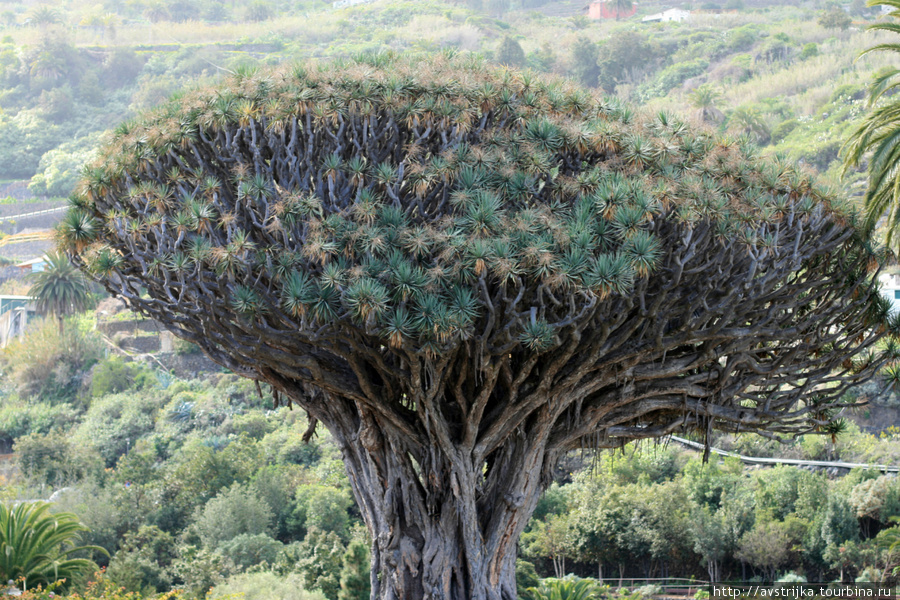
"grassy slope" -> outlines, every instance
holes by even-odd
[[[543,51],[545,67],[560,74],[572,74],[571,47],[580,36],[601,44],[624,32],[636,32],[648,45],[664,44],[663,56],[655,56],[618,85],[615,94],[654,108],[671,108],[691,114],[688,89],[707,82],[722,93],[717,105],[726,115],[719,128],[741,131],[727,118],[736,107],[751,108],[761,116],[767,131],[778,134],[763,143],[836,177],[836,152],[847,132],[864,112],[863,89],[875,71],[890,64],[890,56],[874,55],[856,61],[857,54],[881,38],[863,31],[867,20],[859,18],[847,32],[827,30],[816,23],[818,11],[791,7],[749,10],[719,15],[697,15],[691,23],[641,24],[639,18],[660,7],[646,3],[635,17],[621,21],[591,22],[577,15],[580,9],[571,2],[551,3],[537,10],[507,12],[500,19],[443,1],[380,0],[376,3],[335,11],[323,3],[311,3],[267,21],[210,23],[200,21],[151,23],[142,18],[119,19],[114,38],[102,29],[82,26],[66,30],[74,45],[102,53],[116,47],[132,47],[150,61],[140,77],[138,88],[127,91],[133,95],[159,81],[171,88],[196,80],[196,74],[179,74],[178,66],[159,57],[173,54],[155,50],[167,44],[169,51],[181,45],[212,45],[206,52],[194,52],[209,76],[240,63],[265,63],[341,55],[385,49],[428,50],[450,47],[492,55],[505,34],[518,40],[533,66]],[[0,32],[19,46],[34,46],[49,30],[35,27],[7,27]],[[705,72],[684,82],[671,78],[672,66],[699,61],[709,62]],[[67,22],[78,23],[97,9],[90,2],[72,2],[64,12]],[[765,54],[781,35],[783,58],[772,60]],[[807,44],[816,44],[817,56],[800,60],[800,53]],[[736,32],[744,32],[743,44],[735,44]],[[23,22],[29,13],[20,10],[17,18]],[[143,102],[131,102],[132,110],[140,107]],[[97,122],[105,129],[116,124]]]

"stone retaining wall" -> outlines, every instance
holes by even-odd
[[[137,320],[136,319],[121,321],[97,321],[97,330],[110,337],[121,332],[128,334],[136,332],[143,332],[157,334],[165,329],[159,323],[151,319],[145,319]]]

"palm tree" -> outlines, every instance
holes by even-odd
[[[758,142],[763,143],[767,142],[770,138],[770,134],[768,126],[759,110],[751,106],[739,106],[732,111],[729,120],[729,127],[739,133],[747,134],[755,138]]]
[[[58,11],[52,7],[46,6],[39,6],[31,13],[27,22],[38,27],[43,29],[51,25],[61,24],[63,20]]]
[[[49,513],[50,504],[42,502],[33,502],[10,507],[0,503],[0,579],[22,581],[24,587],[50,584],[63,579],[71,580],[72,576],[97,566],[87,558],[69,558],[71,554],[85,550],[98,551],[108,555],[105,549],[95,546],[74,546],[80,534],[89,530],[80,523],[77,516],[71,513]]]
[[[687,94],[687,100],[696,110],[696,114],[699,119],[704,122],[720,122],[725,115],[715,105],[717,101],[721,99],[721,93],[709,84],[703,84],[694,89]]]
[[[891,244],[900,226],[900,99],[893,94],[900,85],[900,68],[891,68],[874,79],[869,90],[869,107],[876,107],[866,118],[862,125],[854,131],[844,147],[845,158],[844,175],[852,167],[863,166],[868,156],[867,167],[869,175],[869,183],[865,198],[867,225],[872,228],[887,212],[887,244]],[[895,21],[877,23],[869,26],[868,30],[880,30],[900,34],[900,23]],[[900,43],[882,43],[864,50],[860,56],[876,51],[900,52]],[[869,4],[887,6],[894,9],[888,14],[895,19],[900,18],[900,0],[880,0]]]
[[[889,519],[894,525],[894,526],[881,532],[876,538],[878,546],[887,550],[889,557],[896,550],[900,550],[900,517],[893,516]],[[900,575],[900,564],[896,564],[892,570],[892,575]],[[891,564],[887,564],[886,569]],[[895,560],[890,562],[897,562]]]
[[[33,284],[29,291],[29,295],[35,298],[38,311],[47,314],[52,314],[58,319],[60,335],[63,331],[63,320],[66,315],[86,309],[90,299],[90,294],[87,282],[82,274],[72,265],[67,256],[61,253],[51,253],[46,256],[47,263],[43,271],[32,274]]]
[[[144,16],[153,23],[157,23],[169,19],[170,15],[166,5],[162,2],[157,0],[148,4],[144,12]]]

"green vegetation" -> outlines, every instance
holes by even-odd
[[[105,553],[104,549],[93,546],[75,546],[76,541],[86,529],[79,521],[76,515],[69,513],[50,513],[51,505],[46,503],[27,503],[23,502],[13,507],[0,503],[0,579],[20,581],[26,589],[72,578],[96,566],[89,559],[76,557],[71,555],[87,550]]]
[[[314,599],[323,596],[303,589],[324,589],[336,600],[343,579],[351,598],[368,579],[367,557],[358,550],[366,546],[338,451],[327,438],[304,445],[300,440],[307,425],[296,410],[275,409],[272,395],[258,396],[253,385],[230,375],[215,375],[211,381],[184,382],[145,366],[113,358],[78,363],[79,386],[53,404],[41,399],[41,390],[56,378],[51,369],[32,374],[45,380],[13,379],[2,394],[2,436],[13,445],[18,467],[16,477],[3,483],[4,497],[48,496],[53,489],[68,488],[54,503],[53,511],[74,512],[88,529],[80,532],[93,560],[108,570],[91,588],[83,578],[75,578],[73,591],[85,598],[155,597],[173,588],[185,590],[179,597],[202,598],[211,586],[224,584],[215,597],[229,597],[266,580],[274,590],[293,590],[290,597]],[[40,349],[44,336],[58,331],[51,321],[6,350],[4,368],[9,373]],[[64,364],[71,364],[84,346],[60,346],[54,355]],[[81,333],[78,322],[72,319],[64,331]],[[85,344],[94,345],[96,333],[84,332]]]
[[[0,352],[0,358],[5,376],[24,397],[36,397],[51,404],[64,400],[72,401],[77,397],[83,370],[94,364],[103,353],[101,340],[89,333],[90,324],[82,321],[70,322],[69,327],[61,330],[57,323],[46,320],[33,327],[28,337],[15,340]]]
[[[868,222],[873,225],[887,215],[887,243],[896,246],[894,238],[900,229],[900,180],[897,172],[900,159],[900,103],[892,97],[899,84],[900,69],[889,68],[880,72],[869,88],[869,105],[875,109],[865,116],[864,124],[854,131],[848,143],[847,166],[859,166],[863,161],[868,161],[869,183],[865,199]],[[900,33],[900,22],[875,23],[868,29],[895,34]],[[864,54],[874,51],[886,51],[892,53],[900,52],[900,43],[882,43],[867,49]],[[885,0],[884,5],[893,9],[890,16],[894,18],[900,17],[900,2]]]
[[[82,543],[104,549],[84,556],[107,568],[104,575],[71,578],[68,594],[80,599],[115,600],[154,598],[176,588],[184,591],[165,598],[201,598],[212,586],[214,599],[273,592],[265,598],[350,600],[366,597],[370,574],[366,535],[338,451],[326,431],[306,445],[301,440],[308,424],[297,409],[274,408],[274,398],[234,375],[212,374],[205,381],[181,381],[147,366],[113,357],[79,367],[74,395],[49,402],[28,389],[45,389],[39,382],[9,383],[0,396],[0,436],[14,446],[18,470],[2,483],[3,498],[46,496],[63,487],[51,511],[75,514],[89,530],[80,530]],[[810,580],[855,579],[874,566],[882,572],[899,563],[900,483],[868,470],[834,478],[789,467],[750,471],[731,459],[704,464],[695,452],[646,444],[621,453],[573,454],[566,460],[574,475],[564,472],[542,497],[522,540],[517,570],[520,595],[527,599],[526,588],[550,590],[599,584],[599,574],[609,586],[619,577],[679,576],[718,580],[797,573]],[[900,430],[894,427],[872,436],[851,423],[832,445],[829,436],[805,436],[787,447],[749,435],[718,435],[711,440],[715,445],[748,454],[895,464],[900,458]],[[50,321],[21,342],[20,350],[58,328]],[[110,374],[124,373],[122,386],[109,387]],[[65,331],[79,332],[78,322],[72,319]],[[561,578],[573,572],[588,583]],[[95,333],[84,333],[88,346]],[[616,598],[607,588],[603,597]]]
[[[695,573],[689,565],[703,564],[706,579],[719,582],[742,577],[744,566],[767,582],[789,572],[804,574],[811,581],[839,577],[848,543],[859,552],[855,563],[843,573],[844,577],[858,577],[867,565],[899,564],[900,555],[879,549],[876,531],[891,529],[890,517],[900,509],[896,504],[900,488],[894,478],[862,471],[834,480],[793,468],[781,468],[745,473],[738,462],[704,464],[674,450],[646,449],[635,457],[604,457],[595,475],[582,474],[556,491],[566,499],[563,510],[533,525],[525,544],[525,556],[540,566],[552,559],[541,539],[555,528],[560,541],[553,549],[555,556],[596,565],[608,579],[640,573],[646,577],[661,569],[684,574]]]
[[[864,87],[891,59],[873,54],[856,63],[853,58],[875,40],[861,31],[860,22],[872,22],[878,10],[857,6],[849,14],[829,6],[816,9],[796,6],[748,7],[721,15],[695,14],[689,23],[639,24],[639,18],[663,8],[653,2],[639,4],[637,16],[595,22],[582,17],[578,8],[559,1],[519,0],[512,2],[387,0],[340,10],[321,0],[285,3],[238,0],[231,2],[112,2],[102,10],[88,0],[76,0],[54,10],[54,19],[36,18],[26,4],[10,3],[0,22],[0,179],[30,179],[32,193],[66,197],[72,191],[78,167],[91,157],[100,133],[183,88],[238,68],[318,57],[344,57],[387,50],[435,51],[444,48],[478,52],[500,63],[567,75],[587,85],[598,86],[624,99],[689,112],[691,90],[704,83],[724,91],[717,107],[725,117],[742,105],[756,110],[770,132],[789,120],[802,124],[796,132],[759,142],[837,177],[837,153],[847,132],[861,122],[862,94],[850,102],[857,110],[834,116],[847,102],[830,96],[840,86]]]

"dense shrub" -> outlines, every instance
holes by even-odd
[[[235,484],[208,502],[196,518],[194,525],[204,547],[214,549],[242,534],[257,535],[270,533],[274,515],[268,504],[257,496],[251,488],[239,484]]]
[[[646,99],[665,95],[672,90],[680,86],[688,79],[704,74],[707,70],[709,66],[709,61],[702,59],[697,59],[692,61],[674,64],[662,69],[651,82],[641,87],[641,90],[637,92]]]
[[[253,477],[250,486],[254,493],[267,503],[275,516],[274,525],[275,536],[283,541],[287,541],[291,537],[288,527],[288,520],[294,509],[294,495],[299,482],[304,477],[300,467],[293,465],[283,465],[277,466],[271,465],[259,470]]]
[[[284,544],[263,533],[258,534],[240,534],[218,546],[219,553],[234,564],[235,568],[239,570],[244,570],[262,563],[271,564],[275,563]]]
[[[98,363],[92,371],[91,384],[91,393],[94,398],[125,391],[132,388],[140,389],[156,383],[151,371],[142,365],[125,361],[119,357],[113,356]]]
[[[731,51],[736,52],[743,52],[751,48],[759,36],[758,26],[752,24],[748,24],[734,29],[728,32],[728,46]]]
[[[64,431],[77,422],[79,413],[71,404],[54,404],[44,401],[21,401],[17,395],[0,400],[0,450],[7,452],[11,451],[14,440],[28,434],[45,434],[54,431]]]
[[[315,464],[320,460],[322,453],[320,446],[314,439],[307,443],[302,441],[302,435],[306,427],[301,422],[292,427],[279,429],[265,436],[261,441],[261,445],[265,450],[268,460],[273,463],[286,465],[290,464],[308,466]]]
[[[45,484],[54,487],[61,487],[71,483],[97,474],[102,468],[102,459],[92,447],[86,447],[72,441],[68,435],[58,431],[46,434],[34,433],[17,438],[13,448],[16,458],[16,464],[25,477],[36,484]]]
[[[819,55],[818,48],[818,44],[810,42],[804,45],[798,57],[800,60],[804,60],[815,57]]]
[[[129,591],[151,594],[169,590],[173,586],[171,567],[177,556],[174,537],[154,526],[142,526],[138,531],[126,534],[124,542],[109,564],[106,575],[111,581]]]
[[[28,186],[29,191],[38,196],[59,197],[66,197],[72,193],[80,176],[81,168],[95,156],[95,147],[100,137],[95,135],[70,142],[64,143],[42,155],[38,164],[37,169]]]
[[[180,556],[178,560],[173,563],[173,574],[183,582],[181,586],[188,599],[201,600],[206,598],[209,591],[215,586],[225,581],[228,576],[234,573],[233,564],[218,553],[205,548],[200,548],[193,546],[184,546],[179,549]]]
[[[6,114],[0,115],[0,166],[0,179],[29,179],[36,171],[42,156],[61,142],[60,127],[44,119],[38,109],[24,110],[13,116]]]
[[[151,517],[154,523],[166,531],[175,532],[187,526],[189,518],[198,507],[232,484],[245,482],[264,465],[264,458],[260,448],[249,439],[243,437],[232,440],[222,440],[222,447],[206,443],[202,439],[194,438],[185,443],[167,462],[155,484],[160,501],[157,509]]]
[[[141,437],[154,429],[154,418],[159,409],[159,402],[153,393],[136,394],[132,393],[121,393],[95,398],[81,424],[74,430],[73,440],[84,447],[95,447],[104,459],[107,467],[112,467],[123,454]]]
[[[71,322],[61,333],[53,319],[46,319],[30,328],[27,335],[12,342],[0,352],[0,367],[22,398],[35,397],[54,402],[74,400],[81,386],[82,372],[102,356],[102,342],[94,335]]]
[[[788,119],[783,121],[773,128],[771,135],[772,141],[776,143],[782,140],[795,129],[798,127],[799,123],[796,119]]]
[[[340,575],[343,565],[343,559],[346,549],[336,534],[315,529],[311,529],[300,544],[293,544],[285,548],[285,552],[292,560],[294,570],[302,575],[305,589],[320,589],[328,600],[337,600],[340,587]]]
[[[346,491],[323,485],[301,485],[296,491],[296,506],[288,521],[289,526],[295,533],[305,533],[312,529],[316,529],[335,534],[345,542],[348,538],[348,509],[354,502]]]
[[[370,563],[368,545],[360,541],[355,541],[350,543],[343,557],[343,563],[340,575],[340,590],[338,594],[338,600],[368,600],[371,592]]]
[[[267,418],[267,416],[261,413],[249,413],[251,414],[234,415],[227,424],[226,433],[238,435],[244,434],[251,439],[258,441],[268,434],[276,429],[278,422]]]
[[[103,84],[108,88],[118,88],[124,86],[133,82],[141,71],[143,67],[145,60],[133,50],[129,48],[117,48],[106,57],[103,66]]]
[[[268,600],[275,597],[281,600],[327,600],[321,591],[306,591],[303,579],[299,574],[290,574],[283,576],[270,572],[257,572],[251,573],[235,575],[214,587],[210,594],[210,600],[224,600],[237,597],[247,600]]]

